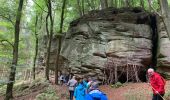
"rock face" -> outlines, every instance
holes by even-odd
[[[159,35],[158,40],[158,46],[159,44],[157,58],[158,58],[157,61],[157,66],[160,72],[161,72],[170,76],[170,73],[166,73],[169,72],[170,72],[170,41],[167,34],[166,28],[162,20],[160,18],[158,21],[158,33],[159,33],[158,37]],[[164,22],[169,23],[170,23],[170,19],[169,19]],[[167,26],[167,28],[170,28],[170,26]]]
[[[101,80],[104,75],[103,70],[104,68],[109,61],[107,60],[111,59],[116,66],[120,67],[127,66],[127,64],[132,65],[136,65],[143,68],[151,64],[152,60],[152,32],[151,28],[149,24],[149,19],[150,15],[140,9],[116,9],[110,8],[100,11],[93,11],[86,15],[72,22],[69,29],[64,38],[61,51],[61,56],[62,56],[69,61],[68,67],[72,69],[71,73],[77,74],[93,76],[98,76]]]

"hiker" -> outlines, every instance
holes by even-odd
[[[64,81],[64,75],[62,73],[59,78],[60,85],[63,85]]]
[[[88,80],[87,84],[87,88],[86,92],[87,94],[90,90],[91,84],[93,81],[91,77],[89,77]]]
[[[83,84],[85,87],[85,89],[87,89],[87,85],[88,81],[86,77],[84,77],[83,80]]]
[[[77,87],[75,89],[74,94],[75,100],[84,100],[85,96],[85,93],[86,87],[83,81],[83,79],[84,78],[80,77],[77,79],[78,83]]]
[[[68,81],[67,86],[69,87],[70,99],[71,100],[73,100],[74,91],[76,86],[77,82],[75,79],[75,76],[73,76],[71,80]]]
[[[70,75],[68,73],[65,77],[65,82],[68,83]]]
[[[86,96],[85,95],[85,100],[108,100],[107,96],[102,92],[99,90],[99,86],[98,82],[92,82],[91,85],[90,90]]]
[[[149,68],[148,71],[147,71],[150,83],[151,86],[153,91],[153,96],[152,100],[164,100],[163,97],[165,93],[165,81],[163,77],[159,74],[153,71],[155,70],[151,68]]]

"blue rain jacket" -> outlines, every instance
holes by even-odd
[[[75,100],[85,100],[85,95],[86,85],[85,87],[83,83],[79,83],[77,87],[75,89],[74,94]]]
[[[85,100],[108,100],[107,96],[102,92],[99,90],[94,90],[90,91],[85,97]]]

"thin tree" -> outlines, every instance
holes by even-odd
[[[114,5],[117,9],[118,5],[118,0],[114,0]]]
[[[80,0],[77,0],[77,6],[80,18],[82,16],[83,16],[82,8],[81,7]]]
[[[170,28],[169,27],[170,25],[169,20],[170,22],[169,10],[168,5],[168,1],[166,0],[159,0],[160,7],[161,9],[161,13],[160,17],[162,18],[165,28],[166,32],[167,30],[167,34],[169,38],[170,41]]]
[[[85,8],[84,3],[85,5],[84,0],[82,0],[82,15],[86,14],[85,13]]]
[[[168,7],[168,1],[166,0],[159,0],[159,3],[161,8],[161,12],[163,17],[168,17],[169,8]]]
[[[35,81],[35,70],[36,62],[38,51],[38,41],[39,43],[38,38],[37,29],[38,15],[36,13],[35,26],[35,30],[34,34],[36,42],[35,47],[35,54],[33,62],[33,78]]]
[[[130,7],[130,1],[128,0],[124,0],[124,3],[125,7]]]
[[[95,1],[87,0],[87,3],[90,9],[91,10],[95,10],[95,8],[94,4],[91,3],[95,3],[93,2]]]
[[[47,48],[46,63],[46,68],[45,75],[47,80],[49,80],[49,65],[50,67],[49,62],[50,58],[51,44],[53,36],[53,24],[52,11],[51,0],[46,0],[46,4],[48,9],[48,13],[46,19],[46,24],[47,34],[49,32],[48,29],[48,18],[50,18],[50,33],[48,39]]]
[[[58,45],[57,56],[56,62],[55,73],[55,84],[58,84],[58,78],[59,64],[59,60],[61,48],[61,38],[63,38],[59,35],[58,41]],[[59,34],[62,34],[63,30],[64,14],[66,4],[66,0],[63,1],[61,16],[60,27]]]
[[[149,10],[150,12],[152,7],[151,4],[151,0],[148,0],[148,4]]]
[[[103,9],[108,8],[108,1],[106,0],[100,0],[101,8]]]
[[[109,0],[109,7],[113,7],[113,0]]]
[[[144,0],[140,0],[140,5],[144,10]]]
[[[19,1],[19,5],[18,7],[16,19],[15,26],[15,32],[14,36],[15,34],[14,42],[13,53],[13,57],[11,69],[9,77],[9,82],[7,84],[6,95],[5,100],[11,100],[9,99],[13,98],[12,91],[15,79],[16,68],[18,61],[18,54],[19,40],[20,25],[20,23],[22,14],[23,2],[25,0],[21,0]]]

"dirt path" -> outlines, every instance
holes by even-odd
[[[145,84],[147,83],[130,83],[126,86],[125,86],[118,88],[114,88],[116,89],[109,87],[111,86],[101,86],[101,90],[106,93],[109,99],[110,100],[133,100],[131,99],[135,100],[133,99],[137,100],[141,100],[139,99],[142,97],[147,98],[149,99],[141,99],[142,100],[151,100],[151,96],[150,95],[152,90],[149,88],[150,87]]]
[[[109,99],[110,100],[151,100],[152,95],[152,91],[150,86],[146,83],[128,83],[121,87],[117,88],[113,88],[107,85],[100,86],[101,91],[105,92]],[[57,95],[62,99],[59,100],[68,100],[68,90],[66,85],[58,86],[60,85],[54,85],[54,83],[52,83],[52,85],[56,90]],[[30,94],[18,97],[14,97],[16,98],[13,100],[34,100],[37,95],[43,91],[43,89],[35,89],[37,90],[30,93]],[[170,81],[167,81],[166,86],[166,90],[167,94],[170,94]],[[3,100],[2,96],[1,98],[0,96],[0,100]],[[170,98],[166,98],[166,100],[170,100]]]
[[[107,95],[109,99],[110,100],[151,100],[152,98],[152,90],[150,86],[146,83],[129,83],[124,86],[119,88],[112,88],[109,86],[101,86],[100,89],[107,94]],[[170,94],[170,81],[167,81],[166,84],[166,92],[165,96],[166,95]],[[170,100],[170,98],[165,98],[166,100]]]

